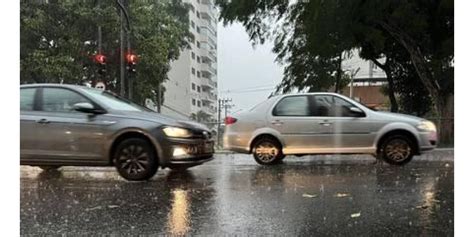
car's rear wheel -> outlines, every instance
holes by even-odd
[[[253,147],[253,155],[256,162],[262,165],[271,165],[279,163],[285,157],[282,153],[282,148],[279,142],[272,138],[265,137],[256,141]]]
[[[56,165],[47,165],[43,166],[37,166],[40,168],[45,171],[51,171],[59,169],[62,166]]]
[[[155,175],[157,171],[158,167],[158,163],[157,158],[151,144],[147,141],[143,139],[139,138],[130,138],[121,142],[117,147],[114,153],[115,166],[119,174],[124,178],[128,180],[135,181],[140,181],[149,179]]]
[[[407,137],[403,135],[393,135],[384,140],[381,145],[378,153],[379,157],[386,161],[387,163],[395,165],[402,165],[408,163],[413,158],[414,154],[414,146],[412,141]]]

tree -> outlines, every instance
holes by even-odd
[[[252,40],[261,43],[266,39],[275,39],[274,50],[277,54],[277,60],[287,63],[286,69],[291,68],[292,58],[297,58],[301,60],[299,55],[304,55],[311,58],[303,61],[337,58],[338,53],[357,48],[369,47],[373,50],[372,59],[377,59],[390,54],[389,46],[397,45],[409,55],[409,59],[415,70],[419,80],[427,90],[432,100],[438,116],[443,117],[453,117],[452,97],[454,93],[453,86],[454,82],[453,69],[454,52],[453,48],[454,28],[453,8],[454,2],[450,0],[432,0],[402,1],[396,0],[378,1],[374,0],[330,1],[318,0],[293,2],[282,0],[259,0],[255,1],[245,0],[236,1],[218,0],[217,2],[221,9],[221,17],[225,23],[242,22]],[[289,71],[292,77],[304,77],[298,80],[289,80],[296,87],[300,87],[301,83],[314,84],[327,83],[322,76],[313,76],[308,80],[324,80],[320,82],[306,82],[314,67],[309,67],[307,62],[306,67],[300,66],[297,71]],[[452,120],[442,120],[445,122],[439,126],[442,140],[451,137],[453,131]],[[386,69],[392,70],[387,65]],[[285,75],[284,81],[289,76]]]
[[[46,3],[22,0],[20,4],[20,40],[21,48],[20,53],[21,83],[46,82],[77,84],[81,84],[95,80],[99,78],[105,81],[108,89],[118,93],[119,85],[119,38],[120,24],[117,6],[114,1],[99,1],[100,5],[93,1],[51,0]],[[139,56],[136,75],[133,76],[134,100],[143,105],[146,98],[150,98],[156,103],[157,99],[155,90],[167,79],[170,62],[177,59],[181,50],[186,47],[190,38],[188,16],[188,6],[177,0],[157,1],[131,1],[129,7],[131,27],[130,39],[133,53]],[[102,27],[102,54],[107,56],[106,76],[98,76],[97,67],[92,58],[98,51],[97,26]]]

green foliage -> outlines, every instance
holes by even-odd
[[[114,1],[99,1],[101,5],[96,5],[98,1],[49,1],[49,3],[40,3],[25,0],[20,2],[20,40],[21,48],[20,53],[21,83],[39,83],[43,82],[77,84],[99,80],[105,81],[108,89],[118,92],[120,71],[119,65],[120,59],[119,46],[120,22],[118,9]],[[130,1],[129,12],[131,27],[130,37],[132,52],[139,56],[136,75],[131,75],[134,86],[134,101],[143,104],[148,97],[156,102],[156,87],[166,80],[170,62],[177,59],[181,49],[187,47],[187,42],[191,36],[189,32],[188,7],[179,1],[175,0],[163,1]],[[98,54],[98,26],[102,27],[102,52],[107,58],[107,73],[103,76],[97,75],[97,66],[93,61],[93,55]]]
[[[454,117],[451,97],[454,93],[454,0],[353,0],[349,1],[333,0],[329,1],[321,0],[296,1],[280,0],[218,0],[217,2],[221,9],[221,19],[226,23],[241,22],[254,42],[262,43],[267,39],[274,39],[274,51],[277,55],[277,60],[286,64],[284,79],[280,88],[295,88],[300,89],[310,87],[319,90],[328,85],[334,84],[334,65],[331,60],[337,59],[340,54],[356,48],[361,49],[362,57],[373,61],[386,57],[393,61],[394,65],[385,65],[384,70],[389,73],[397,71],[394,77],[396,93],[403,94],[401,98],[413,98],[404,101],[412,101],[420,95],[416,89],[422,85],[431,99],[438,116]],[[452,133],[450,124],[446,123],[440,126],[441,138]],[[415,99],[420,103],[424,103],[423,99]],[[336,75],[341,75],[340,71],[336,69]],[[406,84],[416,86],[407,88]]]

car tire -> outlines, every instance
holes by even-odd
[[[40,168],[45,171],[51,171],[59,169],[62,166],[54,165],[46,165],[42,166],[37,166]]]
[[[147,180],[154,176],[158,169],[158,161],[156,156],[155,151],[150,143],[144,139],[140,138],[130,138],[121,142],[117,147],[114,152],[114,160],[115,166],[119,174],[125,179],[132,181],[140,181]]]
[[[394,165],[403,165],[407,163],[413,159],[415,149],[413,143],[407,136],[401,135],[393,135],[384,140],[381,145],[378,152],[378,157],[382,159],[388,163]]]
[[[272,138],[266,137],[265,137],[256,141],[253,147],[253,155],[256,162],[261,165],[272,165],[280,163],[283,159],[285,157],[282,152],[282,148],[279,142]]]

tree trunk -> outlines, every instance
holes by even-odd
[[[342,52],[339,56],[338,61],[338,68],[336,74],[335,92],[335,93],[339,93],[340,82],[342,73],[341,74],[342,70],[341,68],[342,66]]]
[[[398,112],[399,108],[398,109],[398,104],[394,93],[393,84],[393,78],[389,69],[389,73],[385,73],[387,74],[388,88],[388,93],[390,101],[391,107],[390,111],[393,112]]]
[[[442,97],[435,101],[435,108],[438,115],[437,121],[435,121],[437,124],[439,139],[441,144],[445,144],[454,145],[454,98],[453,94],[448,96]]]
[[[394,90],[393,79],[392,73],[390,67],[390,58],[388,57],[387,56],[385,64],[381,64],[377,59],[372,59],[373,62],[384,71],[387,77],[388,87],[388,94],[390,101],[391,108],[390,109],[391,112],[398,112],[399,109],[397,100],[396,99]]]
[[[443,95],[441,92],[442,89],[434,78],[421,50],[415,41],[405,32],[394,24],[390,24],[386,22],[379,22],[380,25],[398,42],[405,48],[410,55],[411,60],[421,81],[428,91],[431,97],[434,101],[434,105],[438,116],[438,132],[440,140],[440,143],[448,144],[454,141],[454,102],[453,95]]]

